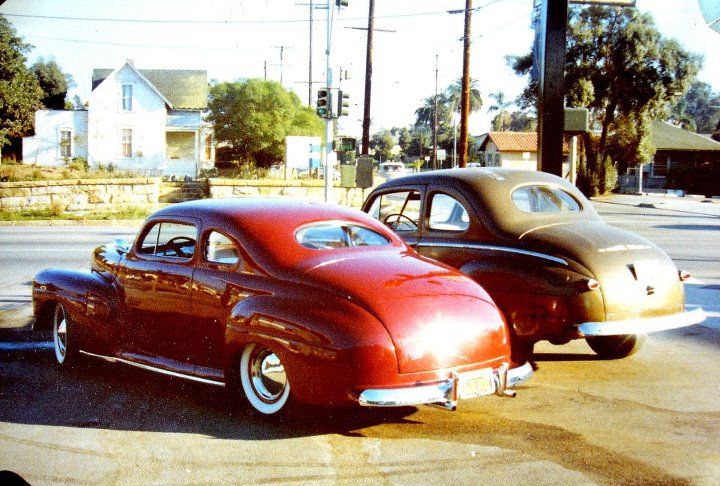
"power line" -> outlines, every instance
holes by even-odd
[[[30,35],[26,35],[27,39],[38,39],[56,41],[77,43],[86,44],[114,46],[127,47],[170,49],[203,50],[211,50],[218,51],[222,50],[243,51],[263,51],[271,49],[273,47],[235,47],[229,46],[225,47],[211,46],[185,45],[187,46],[177,45],[138,44],[136,43],[114,42],[91,40],[70,39],[64,38]]]
[[[310,21],[304,18],[292,19],[275,19],[219,20],[179,19],[181,20],[165,19],[114,18],[98,17],[87,17],[65,16],[42,15],[7,13],[2,13],[3,16],[20,18],[54,20],[79,21],[123,23],[172,24],[200,24],[231,25],[246,24],[248,25],[274,23],[278,24],[297,23],[307,23]],[[424,16],[447,15],[448,10],[397,14],[392,14],[381,16],[376,16],[376,18],[389,19],[419,17]],[[504,0],[493,0],[488,3],[472,9],[476,11]],[[341,19],[345,22],[367,20],[367,18],[347,18]]]

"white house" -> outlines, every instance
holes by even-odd
[[[88,158],[88,111],[39,110],[35,114],[35,136],[23,138],[23,159],[25,163],[44,166],[58,166],[64,164],[65,160],[77,157]]]
[[[191,70],[138,70],[130,60],[117,70],[97,69],[93,71],[93,87],[87,111],[41,111],[36,114],[35,136],[23,139],[23,160],[40,165],[58,166],[75,157],[85,157],[92,166],[105,165],[142,174],[155,175],[196,176],[203,168],[211,168],[214,164],[213,129],[204,119],[207,112],[207,75],[205,71]]]

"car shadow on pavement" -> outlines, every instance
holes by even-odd
[[[150,372],[86,357],[69,369],[59,369],[54,361],[52,348],[45,342],[35,347],[25,345],[12,350],[0,348],[0,421],[11,423],[113,430],[201,434],[224,439],[249,440],[270,440],[328,434],[354,435],[357,430],[385,423],[401,423],[418,410],[413,407],[378,409],[358,407],[323,407],[298,405],[282,416],[269,418],[253,411],[241,398],[229,393],[223,388],[155,374]]]
[[[604,359],[594,354],[572,353],[550,353],[546,352],[540,353],[536,352],[533,357],[533,361],[540,362],[546,361],[559,362],[582,361],[600,361]]]

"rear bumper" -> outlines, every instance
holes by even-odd
[[[455,410],[459,397],[459,386],[464,377],[453,371],[446,380],[427,384],[419,384],[414,386],[399,388],[390,388],[368,389],[363,391],[355,398],[360,405],[371,407],[391,407],[410,406],[426,404],[437,405],[449,410]],[[487,394],[495,394],[501,396],[514,396],[515,392],[509,388],[524,382],[533,375],[533,368],[527,361],[524,365],[512,369],[506,364],[492,371],[492,387]]]
[[[685,312],[664,316],[645,318],[640,318],[616,321],[596,322],[585,322],[578,327],[579,337],[594,336],[601,336],[635,334],[643,334],[685,327],[699,323],[705,320],[706,317],[703,309],[699,308],[692,311]]]

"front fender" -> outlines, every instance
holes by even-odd
[[[74,326],[73,330],[78,348],[90,352],[102,354],[111,354],[113,343],[117,342],[118,322],[120,313],[118,293],[114,281],[96,272],[59,269],[47,269],[38,273],[33,280],[32,293],[35,322],[34,329],[41,331],[51,329],[53,309],[58,302],[64,305]]]

